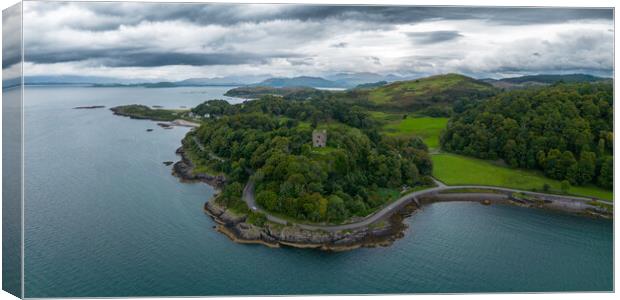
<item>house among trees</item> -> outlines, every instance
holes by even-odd
[[[312,134],[313,146],[314,147],[324,147],[326,146],[326,142],[327,134],[325,129],[319,130],[317,130],[315,129]]]

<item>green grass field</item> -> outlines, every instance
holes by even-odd
[[[560,193],[560,181],[547,178],[539,172],[519,169],[514,169],[494,164],[493,162],[459,155],[442,153],[438,154],[432,156],[433,166],[433,176],[448,185],[466,185],[464,184],[498,186],[526,190],[534,190],[542,191],[542,188],[545,183],[551,187],[551,192]],[[569,194],[581,196],[594,197],[607,200],[613,200],[613,191],[607,190],[594,186],[572,186],[568,191]]]
[[[391,122],[385,125],[384,128],[385,132],[390,135],[415,135],[420,136],[430,149],[434,149],[439,148],[439,138],[441,131],[445,128],[449,118],[418,117],[408,117],[407,119],[403,119]]]

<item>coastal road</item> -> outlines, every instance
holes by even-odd
[[[576,204],[582,205],[592,200],[591,198],[548,194],[491,186],[470,185],[448,186],[441,182],[433,179],[437,185],[436,187],[418,191],[405,195],[371,215],[361,220],[351,223],[339,225],[328,225],[295,223],[295,225],[301,228],[311,230],[322,230],[331,232],[345,230],[349,230],[367,226],[378,221],[388,218],[403,206],[413,201],[417,202],[416,198],[423,195],[458,189],[480,189],[493,190],[508,193],[522,193],[526,195],[537,196],[546,199],[554,199],[569,202],[577,202]],[[254,183],[250,180],[243,189],[243,199],[251,210],[265,214],[268,220],[272,222],[284,225],[289,224],[285,219],[275,216],[264,210],[255,202],[254,191]],[[613,205],[613,202],[602,201],[601,201]]]

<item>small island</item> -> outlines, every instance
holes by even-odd
[[[105,108],[105,106],[101,105],[94,105],[90,106],[79,106],[72,108],[75,109],[92,109]]]
[[[140,119],[172,122],[164,124],[190,124],[194,129],[187,134],[177,152],[182,158],[172,166],[172,173],[185,181],[202,181],[215,187],[219,193],[205,204],[204,210],[218,224],[216,229],[238,243],[257,243],[272,247],[286,246],[341,251],[363,247],[386,246],[403,236],[406,229],[403,219],[426,204],[438,201],[471,201],[483,204],[506,204],[554,210],[596,217],[610,218],[613,214],[613,204],[604,198],[608,195],[604,189],[592,187],[569,192],[571,184],[591,186],[593,181],[605,186],[608,150],[603,139],[585,138],[582,145],[599,146],[595,153],[581,150],[582,159],[568,164],[556,180],[563,180],[558,191],[559,181],[540,176],[541,188],[467,181],[461,178],[476,178],[477,170],[489,162],[472,159],[467,163],[478,163],[475,167],[458,170],[447,176],[434,168],[447,154],[440,149],[476,156],[467,152],[472,146],[457,139],[466,135],[467,122],[486,113],[476,112],[495,103],[522,95],[524,91],[501,91],[488,84],[460,75],[451,74],[418,80],[345,91],[321,92],[305,98],[298,98],[298,94],[264,95],[255,100],[233,105],[223,100],[209,100],[187,111],[153,109],[139,104],[112,108],[115,114]],[[537,101],[538,97],[547,97],[548,102],[560,107],[573,104],[549,99],[549,91],[561,92],[582,91],[584,102],[595,94],[600,109],[604,109],[609,96],[606,84],[555,84],[529,92],[523,101]],[[500,153],[508,166],[497,166],[504,172],[515,172],[520,162],[513,159],[528,150],[505,150],[516,141],[509,139]],[[433,116],[438,112],[451,116],[451,123],[446,124],[446,118]],[[554,154],[557,150],[540,148],[538,152]],[[420,131],[418,124],[423,121],[428,131]],[[405,87],[416,92],[415,96],[404,92]],[[603,132],[607,123],[597,124]],[[438,82],[444,84],[442,89],[436,89]],[[453,180],[455,174],[462,174],[457,181]],[[530,106],[534,111],[539,105],[535,103]],[[459,99],[453,102],[446,94]],[[550,163],[552,155],[543,158]],[[470,137],[468,142],[473,144],[475,137]],[[511,121],[500,123],[507,127]]]

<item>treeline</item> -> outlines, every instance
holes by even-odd
[[[264,96],[258,101],[247,101],[241,104],[233,105],[224,100],[209,100],[195,107],[191,111],[199,116],[205,116],[207,113],[212,118],[259,112],[265,114],[286,117],[297,120],[311,122],[313,127],[322,122],[329,121],[337,121],[358,128],[365,130],[373,130],[377,129],[377,125],[364,108],[339,101],[330,97],[324,98],[315,98],[311,101],[292,101],[290,99],[274,96]]]
[[[317,222],[338,222],[354,216],[365,216],[386,202],[387,198],[381,193],[382,189],[400,190],[403,186],[411,187],[428,181],[432,166],[426,147],[419,138],[396,138],[379,136],[366,113],[349,106],[342,107],[332,102],[314,102],[284,101],[275,97],[266,97],[260,100],[232,106],[233,114],[226,108],[220,117],[207,120],[205,124],[186,138],[184,144],[200,156],[201,162],[208,164],[210,168],[226,173],[230,183],[224,189],[221,199],[229,206],[239,206],[242,187],[251,177],[255,184],[256,202],[267,210],[299,219]],[[327,148],[313,148],[311,140],[314,120],[318,127],[327,130]],[[204,151],[193,143],[194,138],[203,144]]]
[[[593,183],[606,188],[613,188],[613,89],[610,83],[594,83],[566,84],[561,83],[546,87],[506,92],[485,101],[466,108],[453,117],[441,137],[441,145],[444,150],[486,159],[502,159],[513,167],[540,169],[550,178],[565,180],[574,185]]]

